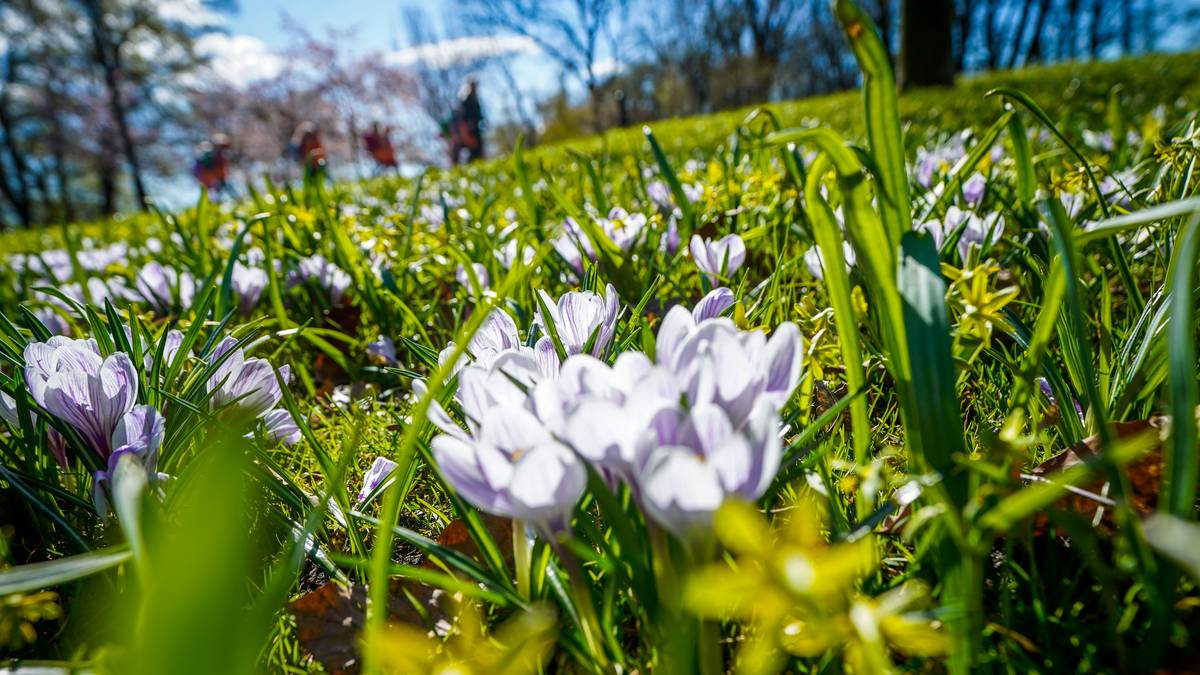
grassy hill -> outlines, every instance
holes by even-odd
[[[1053,119],[1092,126],[1104,123],[1105,102],[1115,92],[1127,116],[1138,117],[1163,104],[1181,110],[1193,108],[1200,99],[1200,53],[1135,57],[1105,62],[1069,63],[993,72],[963,78],[952,88],[922,88],[904,92],[899,99],[901,119],[909,125],[910,138],[919,137],[932,126],[949,130],[986,127],[1000,114],[1002,103],[986,94],[997,87],[1014,87],[1028,93]],[[850,137],[862,134],[861,94],[857,90],[768,105],[783,127],[820,124],[832,127]],[[707,115],[665,120],[648,125],[667,150],[703,149],[722,143],[757,106]],[[642,152],[644,143],[640,128],[627,128],[538,148],[532,155],[555,161],[568,152],[627,154]]]

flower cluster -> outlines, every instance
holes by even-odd
[[[569,354],[561,364],[540,350],[523,347],[511,317],[497,309],[471,345],[475,360],[459,370],[457,397],[467,429],[456,424],[447,412],[435,404],[429,417],[444,433],[433,440],[433,453],[446,480],[467,500],[492,514],[524,520],[549,536],[565,532],[575,504],[585,489],[588,464],[608,480],[625,482],[649,518],[686,541],[705,533],[712,514],[729,495],[751,500],[763,495],[779,467],[781,452],[779,413],[800,379],[802,347],[798,330],[790,323],[782,324],[769,339],[760,331],[742,331],[721,314],[734,303],[732,291],[718,287],[690,311],[678,306],[669,311],[658,332],[655,360],[639,352],[622,352],[611,365],[600,359],[615,330],[615,293],[610,292],[601,306],[599,296],[570,292],[560,299],[552,321]],[[588,353],[581,348],[590,340],[594,346]]]
[[[165,421],[158,411],[151,407],[137,404],[138,376],[133,362],[127,353],[118,352],[102,357],[95,339],[78,340],[57,336],[45,342],[30,343],[24,350],[26,385],[33,400],[62,423],[76,432],[108,469],[96,472],[93,487],[96,509],[103,514],[107,509],[104,491],[121,455],[129,455],[137,459],[150,477],[157,477],[157,455],[164,436]],[[67,460],[60,447],[57,458],[64,466]]]
[[[320,254],[316,254],[300,260],[296,269],[289,274],[287,281],[288,289],[303,284],[312,283],[327,293],[330,306],[336,306],[341,304],[353,281],[349,274]]]
[[[299,429],[288,410],[277,408],[282,396],[281,380],[285,383],[290,380],[290,368],[286,365],[278,369],[279,378],[274,367],[265,359],[246,356],[245,351],[233,337],[225,337],[209,355],[208,362],[216,367],[206,385],[210,395],[209,406],[225,421],[237,424],[245,424],[256,419],[262,420],[269,438],[274,442],[293,443],[300,439]]]

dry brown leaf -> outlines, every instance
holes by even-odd
[[[1163,470],[1163,451],[1160,443],[1143,456],[1122,468],[1130,484],[1129,503],[1138,514],[1145,515],[1154,512],[1157,506]],[[1055,505],[1059,509],[1077,512],[1094,519],[1100,514],[1099,528],[1112,532],[1114,527],[1112,508],[1106,508],[1103,500],[1108,500],[1110,489],[1107,479],[1101,477],[1069,494]],[[1035,476],[1047,477],[1082,463],[1098,455],[1100,448],[1100,438],[1095,434],[1041,463],[1030,472]],[[1159,416],[1147,420],[1113,423],[1118,438],[1132,437],[1151,429],[1162,429],[1166,418]],[[1047,522],[1046,514],[1040,514],[1035,523],[1036,532],[1044,532]]]
[[[359,638],[365,619],[367,592],[365,586],[346,586],[330,582],[290,602],[289,609],[296,621],[298,642],[332,675],[357,675],[361,669]],[[389,597],[389,621],[415,624],[433,632],[449,615],[442,602],[446,596],[445,591],[404,579],[392,579]],[[482,557],[464,521],[454,519],[439,535],[438,544],[478,560]],[[508,564],[512,561],[512,521],[483,514],[484,523]],[[423,567],[438,568],[431,560],[422,562]]]

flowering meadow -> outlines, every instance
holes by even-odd
[[[1066,104],[1006,86],[980,93],[960,126],[903,122],[890,67],[870,21],[848,1],[837,12],[865,77],[851,126],[754,110],[706,141],[702,120],[526,153],[460,169],[348,184],[267,185],[238,202],[7,237],[0,282],[0,646],[14,672],[182,673],[580,673],[1193,672],[1200,660],[1200,531],[1197,521],[1197,261],[1200,254],[1200,136],[1196,99],[1178,93],[1160,102],[1109,81],[1110,94]]]

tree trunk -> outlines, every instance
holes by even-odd
[[[905,88],[915,86],[949,86],[953,84],[955,71],[953,53],[952,30],[955,14],[953,0],[905,0],[903,4],[901,66],[901,86]]]
[[[964,72],[966,65],[966,55],[972,33],[974,14],[976,9],[974,0],[962,0],[961,7],[955,18],[957,25],[957,43],[954,50],[955,68],[956,73]]]
[[[117,168],[110,155],[103,154],[99,157],[98,170],[98,176],[100,184],[101,202],[101,213],[105,216],[111,216],[116,213],[117,191],[115,181],[115,175]]]
[[[1060,60],[1071,60],[1076,56],[1078,39],[1080,24],[1080,5],[1079,0],[1068,0],[1066,10],[1066,27],[1064,31],[1064,36],[1065,44],[1060,55]]]
[[[1038,7],[1038,13],[1037,20],[1034,27],[1029,47],[1021,64],[1025,65],[1042,61],[1043,57],[1043,34],[1046,17],[1051,8],[1049,7],[1050,0],[1040,0]]]
[[[119,46],[111,43],[107,36],[107,29],[104,23],[104,13],[100,0],[89,0],[87,4],[91,31],[97,60],[103,72],[110,111],[114,119],[121,142],[121,148],[130,171],[134,194],[140,210],[146,210],[148,201],[139,160],[128,122],[128,112],[120,91],[120,74],[122,66]]]
[[[1022,6],[1012,39],[1011,51],[1006,66],[1009,70],[1016,67],[1018,57],[1022,52],[1023,43],[1033,5],[1032,0],[1023,0]]]
[[[3,134],[5,150],[9,157],[13,173],[11,177],[7,173],[2,163],[0,163],[0,190],[11,205],[20,225],[27,227],[32,224],[32,200],[28,178],[28,169],[23,156],[16,146],[16,140],[13,135],[11,121],[7,113],[7,106],[0,100],[0,130]]]

